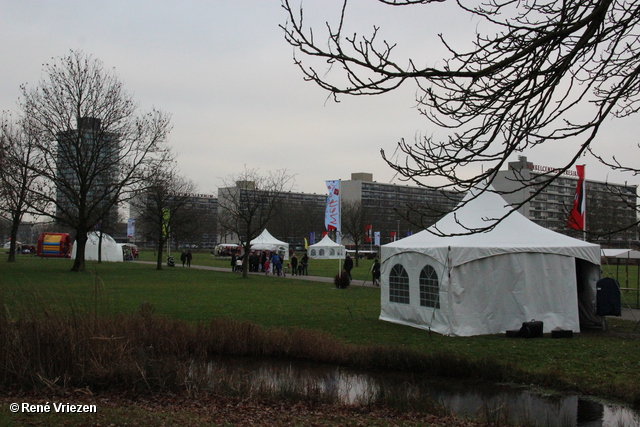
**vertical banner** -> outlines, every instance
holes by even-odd
[[[391,242],[395,242],[397,239],[396,240],[397,235],[396,231],[391,231],[390,234],[390,240]]]
[[[408,237],[412,235],[412,231],[410,230],[406,232],[406,237]]]
[[[306,250],[308,250],[309,244],[307,239],[305,237],[304,240],[304,246]]]
[[[340,222],[340,180],[333,180],[331,181],[326,181],[327,191],[328,189],[328,195],[326,203],[325,220],[325,227],[327,231],[336,230],[337,234],[341,231]]]
[[[314,245],[316,243],[315,240],[315,232],[310,232],[310,237],[309,242],[310,240],[310,245]]]
[[[130,238],[134,238],[135,236],[135,220],[130,218],[127,223],[127,237]]]
[[[372,239],[372,225],[365,225],[365,243],[371,243]]]
[[[581,231],[585,230],[586,199],[585,188],[585,165],[576,165],[578,176],[578,181],[574,198],[573,207],[570,213],[567,223],[568,228]]]
[[[380,233],[381,232],[377,231],[375,232],[374,233],[374,245],[376,246],[380,246]]]
[[[167,237],[169,233],[169,226],[170,214],[169,209],[163,209],[162,228],[163,237]]]

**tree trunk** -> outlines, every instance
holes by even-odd
[[[165,243],[163,239],[159,239],[158,245],[157,258],[156,270],[162,270],[163,256],[163,247],[164,243]]]
[[[101,230],[96,231],[99,233],[98,248],[98,263],[101,263],[102,257],[102,248],[103,234]]]
[[[85,251],[87,240],[87,231],[81,232],[76,232],[76,250],[75,259],[71,271],[80,272],[85,271]]]
[[[16,260],[17,237],[20,223],[20,219],[16,220],[15,217],[12,222],[11,233],[11,239],[9,253],[8,262],[15,262]]]
[[[249,239],[247,239],[247,243],[245,243],[244,249],[244,253],[242,257],[243,274],[242,275],[243,278],[247,278],[248,276],[249,265],[248,260],[248,256],[250,252],[250,244]]]

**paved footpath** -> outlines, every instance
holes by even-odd
[[[333,278],[329,277],[302,275],[303,276],[287,274],[285,278],[289,279],[291,278],[301,280],[320,282],[331,283],[333,284]],[[221,272],[232,273],[231,268],[196,265],[192,264],[191,268]],[[363,281],[359,280],[352,280],[350,285],[369,287],[374,288],[378,288],[378,286],[373,286],[372,281],[368,280]],[[155,265],[157,262],[141,261],[133,261],[137,263]],[[265,273],[255,272],[250,272],[249,275],[265,275]],[[176,268],[184,268],[176,264]],[[168,268],[164,263],[162,267]],[[273,275],[267,275],[270,277],[277,277]],[[242,273],[233,273],[237,275]]]

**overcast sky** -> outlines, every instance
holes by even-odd
[[[439,132],[414,109],[415,87],[407,86],[388,95],[372,97],[342,97],[340,104],[327,99],[327,93],[312,83],[303,81],[302,75],[293,63],[293,50],[286,42],[279,26],[287,18],[279,0],[81,1],[61,0],[35,1],[0,0],[0,110],[15,110],[21,84],[37,85],[42,77],[42,65],[53,57],[66,56],[72,48],[90,54],[114,70],[145,112],[154,106],[171,114],[173,127],[169,142],[177,154],[181,172],[198,185],[200,192],[216,194],[222,180],[247,168],[265,172],[285,168],[296,177],[296,191],[325,193],[324,180],[349,179],[352,172],[370,172],[378,182],[393,182],[393,172],[381,159],[380,148],[393,153],[397,141]],[[382,26],[382,35],[399,42],[399,52],[436,64],[441,57],[436,35],[441,32],[450,40],[461,43],[467,40],[477,23],[456,15],[448,5],[421,6],[408,11],[378,6],[370,0],[356,0],[349,6],[348,17],[368,31],[374,24]],[[638,118],[605,127],[599,141],[629,158],[637,157]],[[639,179],[612,174],[587,157],[587,179],[637,183]],[[525,154],[536,164],[554,167],[565,153],[563,146]],[[319,23],[333,12],[330,8],[340,4],[334,0],[305,1],[307,17],[317,17]],[[321,7],[326,15],[320,16],[314,7]],[[362,10],[362,4],[375,6]]]

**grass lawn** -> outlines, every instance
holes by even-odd
[[[610,320],[610,330],[584,332],[571,339],[509,339],[501,335],[470,337],[447,337],[417,329],[379,321],[380,289],[352,286],[345,290],[338,290],[332,284],[258,275],[243,279],[239,274],[176,267],[157,271],[153,265],[130,263],[88,263],[86,273],[71,273],[71,260],[19,257],[16,263],[0,263],[0,301],[7,315],[17,319],[25,311],[33,310],[39,312],[56,309],[109,313],[134,312],[144,303],[151,303],[158,315],[195,322],[224,317],[250,321],[267,328],[291,327],[321,330],[349,344],[402,347],[426,354],[450,354],[476,360],[490,360],[513,364],[530,377],[529,382],[557,385],[559,378],[568,389],[639,403],[640,396],[640,334],[634,331],[634,323],[617,320]],[[324,263],[313,259],[310,274],[320,274],[314,271]],[[356,277],[368,269],[366,260],[354,272]],[[204,263],[204,254],[196,254],[193,264]],[[326,270],[330,271],[331,265],[327,262]]]

